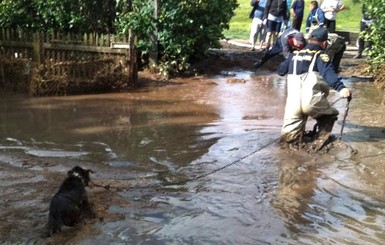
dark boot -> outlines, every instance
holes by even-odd
[[[313,130],[305,131],[305,134],[304,132],[302,139],[304,140],[302,141],[306,143],[313,142],[315,140],[318,135],[318,123],[317,123],[313,126]]]
[[[257,69],[260,68],[263,64],[260,60],[259,62],[254,63],[253,67],[255,68],[253,69]]]
[[[338,117],[334,116],[323,116],[318,118],[317,117],[317,122],[319,130],[318,135],[314,143],[314,149],[317,151],[321,150],[323,147],[329,143],[330,135],[332,131],[334,124]]]

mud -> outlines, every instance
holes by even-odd
[[[385,243],[383,210],[385,206],[384,178],[385,118],[381,90],[374,89],[371,83],[346,81],[353,89],[353,99],[341,142],[337,139],[328,150],[319,154],[281,148],[277,145],[284,106],[285,91],[284,80],[272,74],[281,57],[272,60],[254,74],[252,66],[262,54],[225,43],[223,50],[213,50],[208,60],[192,67],[197,76],[178,78],[165,82],[143,71],[140,76],[142,86],[132,93],[65,97],[29,98],[24,95],[9,96],[2,101],[0,169],[1,186],[0,239],[1,244],[145,244],[149,243],[166,244],[278,244],[324,244],[325,240],[331,243],[378,244]],[[78,164],[95,172],[91,177],[97,185],[87,190],[97,218],[84,221],[49,238],[44,237],[50,200],[64,179],[67,171]],[[364,66],[364,62],[351,59],[354,54],[347,52],[341,64],[343,76],[361,75],[356,66]],[[337,138],[342,125],[339,120],[334,131]],[[343,100],[335,106],[342,112],[345,104]],[[336,99],[337,95],[332,93],[331,100]]]

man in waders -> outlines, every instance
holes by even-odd
[[[318,151],[329,142],[329,137],[338,114],[338,111],[330,105],[327,99],[330,87],[339,92],[340,96],[344,98],[350,97],[351,93],[340,80],[331,62],[329,56],[324,52],[327,46],[328,32],[322,27],[316,29],[312,32],[307,45],[301,51],[296,51],[287,59],[279,65],[278,74],[282,76],[287,75],[287,98],[285,110],[284,121],[281,133],[281,143],[285,142],[294,145],[299,145],[306,141],[305,132],[307,117],[310,116],[317,121],[318,132],[316,133],[314,142],[312,148]]]

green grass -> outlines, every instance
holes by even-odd
[[[235,10],[235,14],[230,22],[230,29],[223,32],[226,38],[235,39],[248,39],[250,30],[251,23],[251,19],[247,18],[251,9],[250,0],[238,0],[239,7]],[[359,32],[359,29],[361,17],[361,3],[356,0],[343,0],[348,9],[341,12],[337,14],[336,26],[336,30],[340,31]],[[311,0],[305,0],[305,9],[304,20],[301,29],[302,33],[305,29],[305,25],[306,18],[309,12],[309,7]],[[291,1],[294,2],[294,0]]]

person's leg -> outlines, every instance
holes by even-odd
[[[291,114],[285,110],[285,114],[284,121],[281,131],[281,137],[280,141],[283,142],[297,144],[302,142],[303,135],[305,131],[306,121],[307,123],[307,117],[306,115],[296,114]]]
[[[303,18],[303,17],[294,16],[293,19],[292,28],[296,29],[296,30],[300,31]]]
[[[298,29],[296,30],[301,31],[301,27],[303,19],[303,16],[299,17],[298,18],[298,27],[297,25]]]
[[[261,51],[265,42],[267,29],[266,30],[266,25],[263,25],[263,23],[261,23],[260,30],[261,33],[260,38],[260,46],[259,48]]]
[[[298,96],[296,90],[300,91],[299,85],[300,83],[295,84],[293,81],[290,86],[288,79],[288,90],[291,90],[292,92],[288,92],[286,103],[284,116],[283,125],[281,129],[281,142],[297,144],[302,142],[303,135],[305,131],[305,128],[307,120],[307,116],[301,112],[301,101],[300,96]],[[293,92],[296,92],[294,95]]]
[[[263,34],[262,21],[260,21],[257,26],[256,31],[255,41],[257,41],[258,39],[259,44],[262,42]]]
[[[268,20],[267,19],[266,34],[265,42],[266,44],[266,49],[269,50],[270,46],[271,37],[272,33],[272,21]]]
[[[331,25],[332,21],[328,19],[325,18],[325,24],[326,28],[329,33],[333,33],[329,30],[331,30]]]
[[[266,47],[266,48],[268,51],[273,43],[274,45],[276,38],[278,32],[279,34],[280,27],[282,26],[278,25],[278,22],[269,20],[267,22],[267,33],[265,41],[267,46]]]
[[[359,38],[359,45],[358,49],[359,47],[358,53],[361,54],[362,54],[363,50],[364,50],[364,46],[365,42],[364,38],[360,37]],[[360,36],[361,34],[361,33],[365,31],[366,27],[366,24],[365,23],[361,21],[360,28]]]
[[[265,40],[266,46],[266,50],[269,50],[270,46],[270,41],[272,33],[269,31],[267,31]]]
[[[372,41],[367,41],[367,44],[368,50],[371,50],[373,45]]]
[[[292,143],[296,144],[301,142],[303,134],[304,133],[307,119],[307,116],[303,112],[301,106],[302,101],[301,96],[301,88],[302,86],[298,79],[301,79],[296,75],[287,75],[287,96],[284,117],[283,125],[281,131],[281,142]]]
[[[274,22],[274,26],[273,24],[272,29],[273,27],[272,31],[273,29],[272,34],[272,43],[276,43],[278,38],[278,33],[279,35],[282,26],[282,22]]]
[[[325,27],[328,32],[329,28],[329,20],[325,18],[324,25],[324,29]]]
[[[252,46],[251,50],[254,50],[255,48],[256,37],[257,31],[258,20],[257,18],[253,18],[250,31],[249,41]]]
[[[329,143],[330,136],[335,122],[337,119],[338,112],[337,115],[324,115],[317,118],[316,119],[318,127],[318,130],[317,137],[314,143],[314,147],[317,151],[321,149],[327,144]]]
[[[336,27],[336,21],[334,20],[329,20],[330,24],[329,22],[329,31],[328,29],[329,33],[335,33]]]
[[[317,121],[317,125],[318,129],[317,131],[315,140],[312,148],[318,151],[319,150],[329,143],[329,138],[331,134],[333,127],[339,113],[337,109],[331,106],[327,98],[327,95],[330,88],[324,81],[318,80],[315,87],[313,85],[311,99],[310,101],[306,100],[305,104],[301,104],[302,108],[301,108],[304,113],[312,117]],[[301,87],[304,88],[304,85]],[[304,99],[301,100],[304,102]]]
[[[334,67],[334,71],[335,69],[336,73],[339,73],[339,70],[340,62],[346,49],[346,44],[342,41],[344,40],[340,41],[340,45],[341,45],[340,49],[336,52],[332,60],[332,61]]]
[[[356,59],[362,58],[362,54],[364,49],[365,42],[364,38],[360,37],[362,32],[366,29],[365,28],[366,24],[365,23],[361,21],[360,26],[360,33],[358,39],[358,52],[356,56],[353,57]]]
[[[367,34],[370,34],[370,26],[364,23],[364,29]],[[372,41],[368,40],[366,40],[367,44],[367,47],[370,51],[372,48]]]

